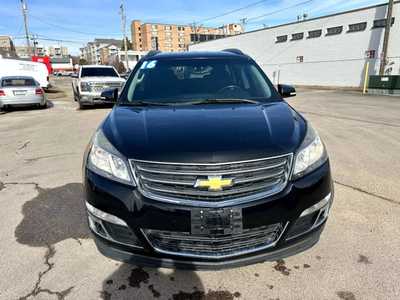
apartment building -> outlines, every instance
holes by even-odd
[[[15,57],[16,55],[15,47],[12,38],[9,36],[0,36],[0,55],[4,57]]]
[[[45,46],[40,44],[36,44],[35,47],[31,46],[31,51],[37,55],[35,56],[39,56],[60,57],[67,57],[69,56],[69,52],[68,47],[61,46],[57,45],[49,46]],[[16,48],[15,46],[16,54],[19,58],[28,58],[30,57],[30,53],[28,53],[28,50],[26,46],[17,46]]]
[[[217,40],[200,43],[190,46],[190,50],[202,51],[207,50],[222,50],[228,48],[237,48],[253,57],[263,69],[274,83],[285,83],[299,85],[340,87],[359,88],[363,86],[366,70],[369,75],[378,75],[382,57],[382,48],[388,8],[386,3],[304,20],[253,31],[239,35]],[[400,75],[400,1],[395,1],[391,23],[391,30],[387,55],[388,62],[384,72],[388,75]]]
[[[158,50],[171,52],[176,51],[186,51],[189,45],[196,42],[213,40],[237,34],[243,33],[243,27],[239,24],[230,24],[217,28],[183,25],[150,23],[143,23],[139,20],[135,20],[131,22],[132,45],[133,50],[140,51]]]
[[[108,57],[118,50],[122,48],[123,44],[123,40],[109,39],[96,39],[92,42],[88,42],[86,46],[80,49],[81,53],[80,57],[85,60],[90,64],[107,64]]]

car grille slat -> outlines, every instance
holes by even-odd
[[[272,247],[277,243],[285,228],[282,223],[277,223],[270,225],[248,229],[244,229],[242,233],[210,236],[193,235],[187,232],[174,232],[144,229],[142,231],[149,242],[157,252],[182,256],[206,258],[215,258],[215,259],[240,255]]]
[[[216,203],[220,204],[235,200],[251,201],[272,195],[281,191],[286,187],[292,164],[292,154],[282,155],[282,156],[237,162],[208,164],[155,162],[134,160],[130,160],[130,164],[140,192],[147,197],[157,200],[164,201],[178,201],[183,204],[193,205],[198,204],[207,205],[211,206]],[[195,186],[197,180],[206,180],[212,176],[219,176],[223,179],[232,179],[232,185],[215,190]]]
[[[250,191],[254,191],[270,187],[270,186],[274,186],[279,183],[280,179],[271,182],[262,184],[253,184],[246,187],[238,188],[232,188],[225,191],[216,192],[212,191],[206,191],[198,190],[194,188],[189,188],[191,189],[186,188],[182,189],[183,188],[167,189],[160,185],[154,185],[144,184],[145,187],[162,193],[173,194],[199,196],[216,197],[241,193]]]
[[[242,173],[248,173],[271,169],[279,167],[285,165],[285,162],[281,162],[274,165],[253,168],[249,169],[227,170],[222,169],[218,171],[185,171],[187,170],[182,171],[166,170],[157,169],[153,169],[142,167],[140,165],[136,168],[140,171],[152,173],[163,174],[167,174],[190,175],[204,176],[215,175],[228,175]]]

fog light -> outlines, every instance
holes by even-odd
[[[86,206],[88,211],[93,215],[98,218],[107,222],[123,226],[127,226],[126,222],[119,218],[115,216],[102,211],[96,208],[87,202],[86,201]]]
[[[331,193],[324,198],[319,202],[303,211],[299,218],[295,222],[292,226],[287,236],[287,240],[295,238],[306,233],[319,226],[326,220],[328,216],[331,203]]]
[[[309,209],[304,210],[300,216],[301,217],[307,216],[308,215],[318,210],[319,210],[324,207],[330,203],[331,195],[331,193],[328,194],[328,195],[319,202],[308,208]]]
[[[89,226],[93,232],[107,240],[120,244],[141,249],[143,249],[142,245],[140,241],[134,233],[128,226],[125,221],[115,216],[102,211],[94,207],[90,204],[86,202],[86,206],[88,210],[88,216]]]

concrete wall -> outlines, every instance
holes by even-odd
[[[387,5],[382,5],[329,16],[265,29],[227,38],[192,45],[189,50],[220,50],[228,48],[237,48],[248,54],[256,60],[274,83],[284,83],[300,85],[334,86],[349,87],[358,87],[362,86],[366,63],[370,62],[369,74],[377,74],[379,69],[381,50],[384,32],[384,28],[372,28],[374,19],[382,19],[386,17]],[[400,74],[400,2],[395,2],[393,15],[395,22],[391,28],[391,32],[388,55],[392,65],[387,68],[394,75]],[[361,32],[347,33],[348,25],[360,22],[367,22],[367,29]],[[340,35],[326,36],[327,27],[343,26],[343,31]],[[318,38],[308,39],[308,31],[322,29],[322,36]],[[304,32],[304,40],[290,41],[291,34]],[[376,59],[365,59],[366,50],[376,50]],[[288,35],[288,42],[276,43],[276,36]],[[297,56],[304,56],[304,62],[297,62]]]

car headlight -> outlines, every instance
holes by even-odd
[[[87,82],[81,82],[80,87],[81,87],[81,91],[86,92],[90,91],[91,87],[89,83]]]
[[[109,178],[117,181],[129,184],[135,184],[128,169],[126,160],[123,157],[107,139],[102,131],[98,130],[95,134],[93,138],[93,143],[88,156],[88,163],[87,165],[89,169],[98,174]]]
[[[295,156],[295,160],[292,178],[296,179],[314,170],[319,167],[327,160],[328,156],[323,143],[318,135],[314,129],[308,124],[307,132],[305,137],[298,151]]]

